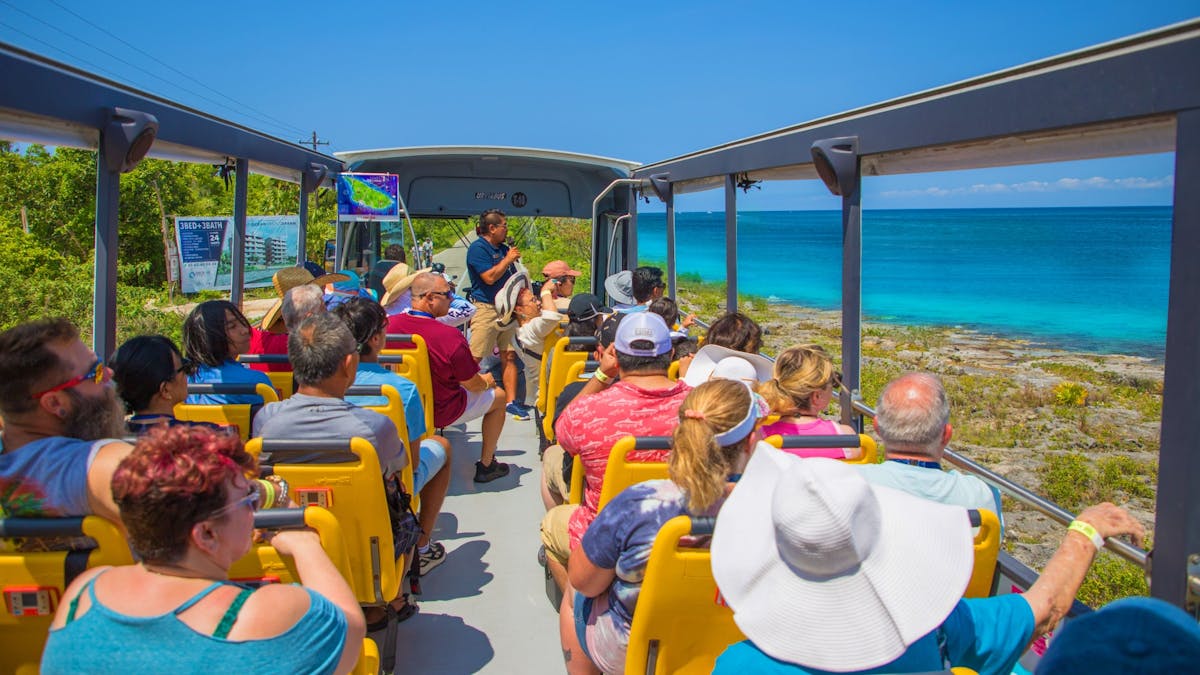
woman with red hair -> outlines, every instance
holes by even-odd
[[[52,625],[42,665],[43,673],[89,672],[94,673],[227,671],[346,673],[354,666],[365,632],[363,615],[350,588],[321,548],[317,535],[308,529],[277,532],[270,542],[280,554],[293,556],[303,586],[269,584],[255,590],[228,581],[228,569],[251,548],[255,510],[262,504],[259,482],[246,478],[256,470],[255,459],[244,451],[239,437],[201,427],[158,427],[141,438],[132,453],[119,463],[112,480],[113,493],[139,564],[115,568],[103,567],[85,571],[67,588]]]

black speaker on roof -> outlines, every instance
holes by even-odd
[[[113,171],[124,173],[131,172],[148,153],[155,140],[159,124],[155,116],[139,111],[115,107],[110,114],[108,123],[102,133],[101,139],[108,168]]]

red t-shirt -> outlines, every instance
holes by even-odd
[[[691,388],[681,380],[669,389],[649,390],[619,380],[607,389],[590,396],[573,400],[555,425],[556,439],[569,455],[580,455],[585,472],[585,493],[581,507],[575,510],[569,523],[570,545],[574,549],[595,517],[608,457],[615,442],[625,436],[670,436],[678,423],[678,409]],[[663,461],[668,450],[647,450],[629,453],[629,457],[634,460]]]
[[[272,354],[281,354],[286,356],[288,352],[288,333],[275,333],[263,330],[258,327],[251,327],[251,340],[248,353],[265,355]],[[251,369],[263,372],[292,372],[291,363],[257,363],[245,364]]]
[[[473,357],[465,336],[457,329],[430,318],[404,313],[389,317],[388,333],[404,333],[421,335],[426,342],[429,353],[434,411],[433,415],[435,427],[443,427],[453,423],[465,412],[467,395],[461,384],[479,374],[479,362]],[[387,348],[399,348],[408,346],[401,343],[388,342]]]

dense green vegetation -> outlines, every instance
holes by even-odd
[[[96,153],[60,147],[52,152],[35,144],[18,151],[12,144],[0,141],[0,329],[32,317],[60,314],[73,318],[86,333],[90,328],[93,280]],[[232,215],[233,192],[209,166],[146,159],[132,172],[121,177],[121,205],[119,217],[119,337],[153,331],[178,336],[180,317],[153,309],[167,301],[164,235],[174,238],[171,216]],[[248,186],[248,212],[257,215],[281,215],[298,212],[299,186],[252,174]],[[311,207],[307,245],[310,253],[319,255],[324,240],[332,235],[335,203],[331,193],[319,195]]]

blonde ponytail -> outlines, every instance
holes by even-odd
[[[703,513],[719,500],[724,493],[725,485],[748,441],[749,437],[724,447],[718,446],[715,435],[733,428],[746,417],[750,404],[750,393],[745,385],[737,381],[715,379],[701,384],[690,392],[681,405],[679,411],[679,423],[675,430],[672,449],[669,460],[669,476],[683,491],[687,498],[687,509],[694,514]]]

